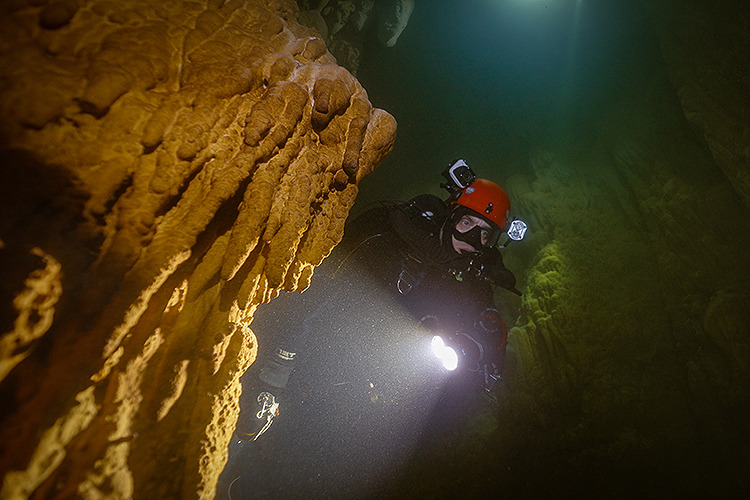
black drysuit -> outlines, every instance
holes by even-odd
[[[502,371],[507,333],[493,304],[493,284],[515,291],[515,278],[503,265],[497,249],[478,255],[458,255],[450,244],[450,225],[455,223],[453,208],[435,196],[423,195],[401,205],[385,205],[366,212],[347,225],[343,241],[316,270],[310,288],[302,293],[287,293],[258,308],[252,326],[260,341],[259,361],[244,375],[240,414],[230,452],[230,465],[222,476],[238,495],[260,496],[266,487],[270,496],[285,496],[278,488],[283,485],[288,496],[358,496],[357,490],[345,478],[357,478],[356,485],[366,484],[368,493],[385,478],[392,477],[418,444],[426,428],[430,433],[459,424],[476,389],[486,388],[487,374]],[[484,344],[484,357],[474,371],[447,373],[430,351],[431,334],[426,328],[450,333],[463,332]],[[261,395],[272,393],[279,405],[264,412]],[[243,446],[266,428],[270,429],[257,446]],[[268,414],[278,415],[271,428]]]
[[[433,195],[421,195],[404,204],[383,206],[369,210],[347,225],[343,240],[315,272],[310,288],[303,293],[283,294],[269,311],[259,310],[259,327],[254,328],[262,342],[265,337],[277,345],[275,362],[262,364],[261,378],[279,389],[285,386],[294,363],[310,340],[320,343],[326,332],[348,320],[364,322],[369,326],[388,322],[389,318],[405,314],[416,324],[439,332],[467,334],[484,346],[482,365],[475,367],[485,374],[483,383],[487,383],[486,374],[502,372],[507,331],[496,310],[493,297],[493,285],[501,286],[517,293],[514,276],[503,265],[497,249],[487,250],[481,254],[463,255],[456,253],[450,242],[449,229],[443,227],[453,208]],[[351,336],[368,328],[351,328]]]

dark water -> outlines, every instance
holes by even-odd
[[[394,48],[385,48],[369,37],[358,76],[374,105],[392,113],[399,123],[395,149],[381,167],[362,182],[361,205],[387,194],[401,199],[426,190],[437,190],[439,173],[450,160],[463,156],[478,173],[502,183],[508,176],[528,170],[528,156],[531,149],[562,143],[570,152],[587,148],[597,137],[596,124],[625,93],[636,91],[638,80],[650,74],[659,62],[658,44],[643,17],[631,2],[558,0],[473,0],[463,1],[438,0],[418,3],[408,25]]]

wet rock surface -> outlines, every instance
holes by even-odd
[[[362,59],[365,45],[369,37],[388,47],[393,47],[407,26],[415,5],[415,0],[301,0],[297,2],[300,8],[299,23],[316,30],[324,40],[339,63],[356,75]]]
[[[283,290],[305,289],[314,269],[342,237],[344,220],[357,195],[357,184],[388,155],[395,137],[395,119],[371,105],[363,88],[349,72],[338,66],[317,33],[296,23],[297,5],[292,1],[198,2],[13,2],[2,5],[0,48],[3,88],[0,94],[2,165],[0,252],[3,271],[1,361],[3,407],[0,462],[3,498],[94,496],[153,498],[210,498],[226,458],[226,446],[238,412],[239,377],[254,360],[258,342],[249,326],[255,307]]]

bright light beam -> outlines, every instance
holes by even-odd
[[[458,364],[458,356],[454,349],[446,346],[442,338],[437,335],[433,337],[431,344],[432,350],[434,354],[442,363],[447,370],[452,371],[456,369]]]

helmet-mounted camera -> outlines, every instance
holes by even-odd
[[[458,159],[450,164],[442,173],[447,182],[440,185],[449,192],[450,196],[449,201],[454,201],[459,197],[464,189],[474,182],[476,176],[466,162],[462,159]]]

